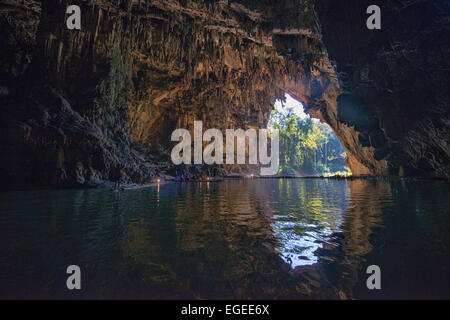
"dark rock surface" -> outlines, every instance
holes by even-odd
[[[447,1],[379,1],[383,11],[383,31],[368,31],[365,27],[365,1],[306,1],[130,1],[69,1],[82,8],[82,30],[68,30],[65,25],[67,1],[4,0],[0,4],[0,39],[3,50],[0,56],[1,153],[0,172],[4,188],[76,186],[95,186],[103,180],[114,179],[121,167],[133,182],[145,182],[162,172],[170,172],[170,135],[176,127],[192,128],[194,120],[202,120],[205,128],[262,128],[266,126],[273,103],[286,92],[305,104],[306,111],[330,124],[347,150],[349,164],[354,174],[386,175],[391,174],[449,177],[449,64],[449,9]]]
[[[449,177],[450,173],[450,92],[449,88],[450,70],[450,1],[371,1],[351,0],[344,3],[330,0],[317,1],[316,9],[321,22],[323,39],[330,58],[337,67],[341,87],[344,92],[337,100],[338,120],[354,127],[358,134],[358,141],[361,146],[374,148],[373,158],[377,160],[386,159],[390,175],[397,175]],[[365,28],[367,15],[360,15],[371,3],[380,6],[382,14],[382,29],[373,31]],[[347,146],[350,153],[356,155],[361,162],[372,170],[371,159],[367,159],[351,146]]]

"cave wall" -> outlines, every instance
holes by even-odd
[[[176,127],[192,128],[194,120],[202,120],[205,128],[262,128],[266,126],[275,100],[283,97],[286,92],[304,103],[307,112],[330,124],[347,150],[349,164],[354,174],[399,174],[401,164],[405,174],[431,174],[445,177],[449,170],[441,167],[416,171],[410,170],[412,148],[400,148],[403,142],[412,139],[422,144],[421,152],[427,160],[429,149],[442,151],[446,126],[434,131],[438,138],[435,146],[429,146],[431,139],[417,129],[402,135],[403,140],[391,135],[390,128],[399,129],[386,112],[371,100],[380,91],[361,89],[364,80],[357,79],[350,86],[343,67],[353,63],[360,74],[366,74],[365,52],[363,38],[353,27],[352,21],[340,24],[338,20],[346,17],[345,10],[360,10],[357,6],[338,5],[332,1],[186,1],[91,0],[9,1],[0,3],[1,42],[6,49],[0,59],[1,145],[0,174],[9,185],[18,187],[94,185],[105,179],[113,179],[119,169],[124,168],[131,180],[139,182],[148,181],[161,172],[170,173],[170,134]],[[82,30],[68,30],[65,25],[66,17],[65,10],[68,4],[79,4],[82,12]],[[358,45],[342,52],[342,40],[335,23],[346,27]],[[382,100],[394,106],[396,117],[412,126],[412,121],[404,120],[406,102],[395,104],[383,96]],[[376,65],[368,72],[369,78],[387,82],[384,71]],[[431,93],[437,98],[444,95],[445,81]],[[446,161],[446,148],[443,154],[433,153],[435,161]],[[380,52],[385,49],[383,39],[373,45]],[[412,96],[393,94],[394,100]],[[432,60],[436,67],[448,61]],[[401,71],[408,64],[395,66]],[[357,118],[351,108],[357,106]],[[447,111],[446,105],[440,104],[441,109]],[[232,166],[225,170],[239,170]]]
[[[450,2],[438,0],[432,1],[379,1],[353,0],[342,2],[327,0],[321,0],[316,2],[316,10],[321,22],[322,38],[327,49],[329,57],[336,69],[343,92],[337,99],[338,121],[354,127],[357,133],[358,145],[371,148],[374,154],[368,158],[349,145],[349,152],[370,168],[367,162],[372,158],[386,162],[389,175],[449,177],[450,171],[449,125],[450,121],[449,59],[450,47]],[[365,21],[369,15],[362,15],[368,6],[377,4],[381,9],[381,30],[367,30]]]

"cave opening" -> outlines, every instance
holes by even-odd
[[[349,176],[353,173],[345,163],[347,158],[345,149],[332,129],[328,124],[321,122],[318,118],[313,118],[305,112],[303,104],[286,93],[284,98],[276,101],[270,117],[269,124],[270,130],[278,129],[280,141],[280,163],[279,174],[285,176],[294,176],[298,177],[307,176]]]

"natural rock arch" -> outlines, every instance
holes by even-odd
[[[448,36],[448,4],[444,1],[427,1],[399,9],[386,0],[382,6],[384,24],[393,26],[372,35],[365,27],[365,1],[349,1],[344,4],[326,0],[281,1],[275,4],[250,1],[119,1],[116,5],[101,1],[70,1],[82,8],[82,30],[66,30],[63,17],[68,1],[29,1],[25,5],[0,12],[12,23],[2,30],[5,39],[22,39],[9,44],[11,51],[2,56],[2,114],[2,143],[6,149],[1,175],[8,181],[22,181],[24,185],[38,185],[44,181],[51,185],[61,185],[65,180],[107,178],[115,168],[124,166],[132,179],[142,180],[156,173],[155,161],[163,161],[170,134],[176,127],[189,127],[194,120],[202,120],[206,127],[231,128],[266,127],[273,103],[287,93],[303,102],[308,113],[326,122],[332,127],[347,151],[349,167],[355,175],[376,175],[401,174],[449,177],[449,133],[448,56],[444,43]],[[426,10],[421,25],[426,34],[413,34],[415,27],[404,34],[400,32],[402,23],[414,22],[414,12]],[[418,115],[425,94],[429,99],[430,112],[424,118]],[[414,106],[414,114],[408,115],[408,105]],[[403,82],[412,77],[416,81],[410,85]],[[422,78],[422,68],[427,68],[429,74]],[[424,92],[416,94],[418,88],[425,88]],[[411,56],[401,55],[411,49]],[[412,96],[418,99],[409,105]],[[21,59],[11,59],[19,54]],[[11,18],[10,11],[17,13]]]

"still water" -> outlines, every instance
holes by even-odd
[[[221,299],[383,298],[450,298],[450,188],[447,182],[399,180],[354,180],[300,179],[294,180],[248,179],[209,183],[170,184],[116,193],[106,190],[73,190],[10,192],[0,193],[0,298],[158,298]],[[77,264],[81,268],[82,288],[79,292],[66,290],[66,267]],[[366,268],[373,264],[381,267],[382,290],[369,291],[366,286]]]

